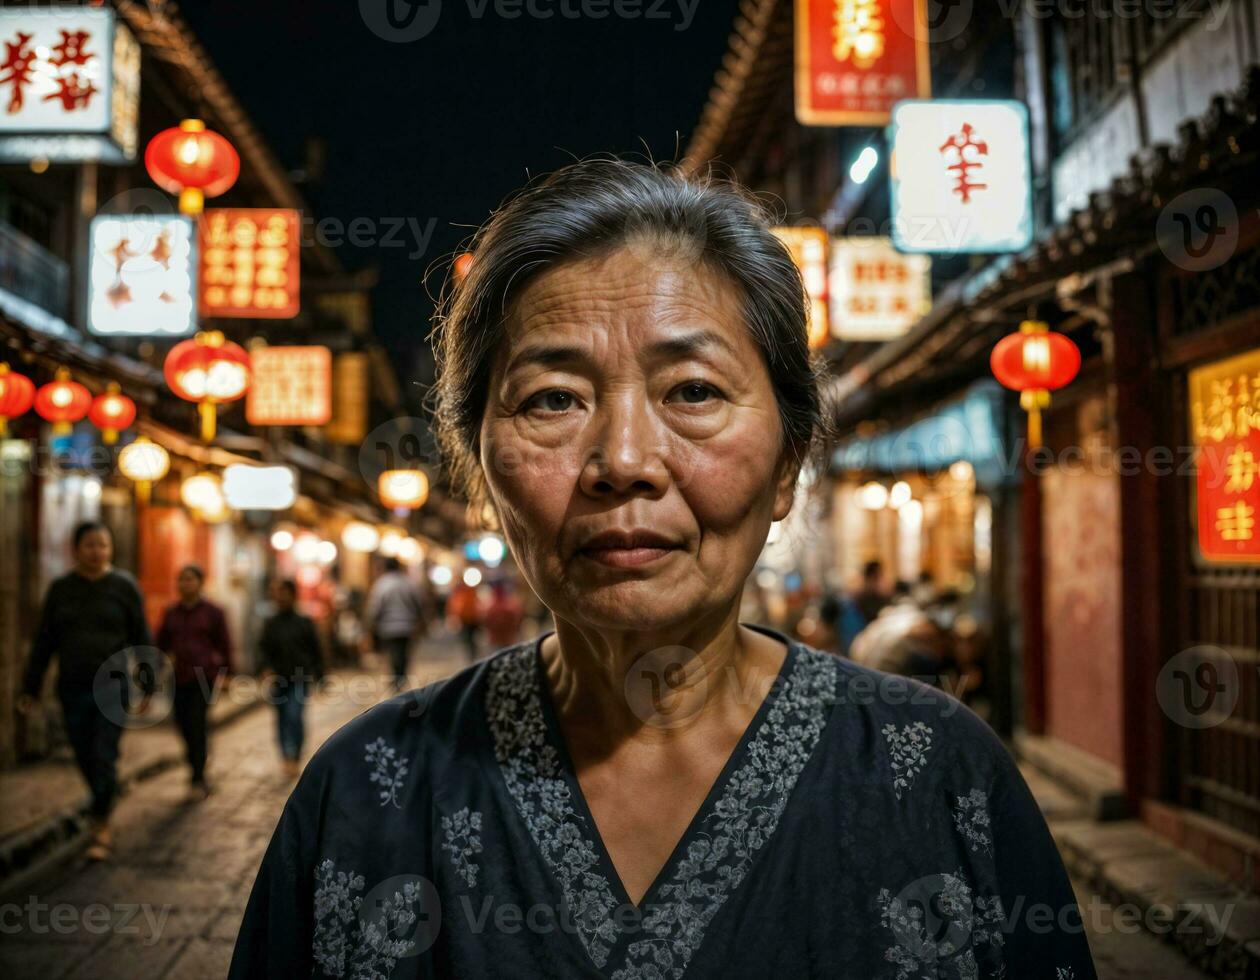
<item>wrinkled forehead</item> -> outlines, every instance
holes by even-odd
[[[677,332],[701,330],[722,336],[733,349],[754,356],[758,351],[745,325],[740,290],[728,276],[710,265],[654,256],[651,252],[628,246],[600,256],[568,260],[538,275],[518,296],[505,323],[498,364],[505,364],[513,349],[548,338],[562,338],[568,343],[622,343],[636,348]]]

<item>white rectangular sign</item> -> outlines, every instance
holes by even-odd
[[[24,5],[0,9],[0,159],[14,159],[30,151],[51,159],[98,159],[119,164],[135,158],[140,59],[139,45],[108,9],[96,7],[35,7]]]
[[[90,238],[89,331],[102,335],[142,335],[187,336],[196,330],[196,244],[192,219],[181,215],[105,215],[92,218]]]
[[[914,100],[897,103],[890,127],[890,186],[894,244],[902,252],[937,252],[996,253],[1020,251],[1030,245],[1033,229],[1027,110],[1022,102],[1007,100]]]
[[[237,510],[286,510],[295,503],[297,496],[297,471],[289,466],[268,466],[248,464],[231,464],[223,470],[223,493],[228,506]]]
[[[830,245],[829,287],[831,331],[836,338],[854,341],[882,341],[905,334],[930,308],[930,258],[925,255],[909,255],[896,252],[889,237],[864,237],[833,238]]]

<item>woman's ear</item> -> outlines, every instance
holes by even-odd
[[[775,484],[775,493],[772,517],[773,521],[780,521],[786,518],[791,509],[795,496],[795,492],[800,469],[799,461],[785,454],[782,459],[779,466]]]

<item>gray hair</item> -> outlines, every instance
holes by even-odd
[[[484,489],[479,460],[481,427],[493,359],[515,301],[539,274],[568,260],[594,257],[639,240],[648,240],[662,260],[700,262],[725,276],[741,291],[744,322],[763,355],[775,393],[785,446],[801,466],[818,444],[825,426],[819,368],[808,347],[808,306],[801,277],[788,251],[770,230],[774,219],[766,206],[738,185],[708,173],[693,177],[671,167],[598,157],[573,163],[524,188],[477,231],[470,248],[475,257],[464,280],[446,288],[434,319],[433,342],[437,372],[435,407],[438,439],[455,484],[476,500]]]

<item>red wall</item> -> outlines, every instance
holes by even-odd
[[[1051,468],[1042,477],[1042,494],[1047,733],[1070,743],[1118,767],[1123,763],[1121,732],[1121,674],[1119,478],[1101,465],[1079,460],[1071,466]]]

